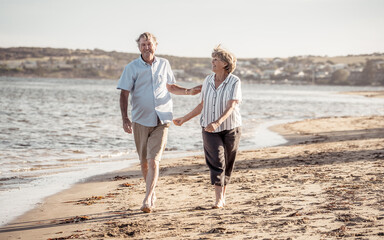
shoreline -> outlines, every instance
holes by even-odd
[[[253,150],[243,150],[239,153],[228,195],[229,206],[221,210],[213,210],[209,208],[213,200],[213,190],[209,184],[209,172],[202,155],[178,158],[164,159],[160,165],[160,177],[157,189],[158,205],[154,213],[144,214],[139,210],[145,187],[138,164],[127,169],[92,177],[86,181],[45,199],[43,203],[0,229],[0,239],[6,239],[105,238],[125,238],[129,237],[170,239],[201,238],[206,239],[227,237],[233,239],[241,239],[253,237],[288,237],[299,239],[303,236],[322,237],[343,236],[347,238],[356,236],[377,237],[384,236],[384,231],[379,231],[384,225],[384,209],[382,205],[382,198],[384,161],[384,116],[371,116],[367,117],[338,117],[313,119],[289,123],[270,127],[270,129],[281,134],[289,142],[283,145]],[[201,225],[202,221],[210,224]]]
[[[32,79],[58,79],[81,80],[85,80],[116,81],[116,79],[114,78],[97,77],[93,78],[71,77],[45,76],[32,76],[30,74],[26,75],[1,75],[0,78],[9,78]],[[247,84],[256,85],[280,85],[303,86],[310,86],[314,84],[311,82],[305,82],[294,80],[286,80],[288,81],[280,80],[274,80],[270,79],[261,81],[249,80],[244,79],[242,82]],[[367,97],[376,97],[383,98],[384,90],[375,91],[377,90],[368,90],[366,91],[356,91],[340,92],[340,94],[355,95],[359,95]],[[320,84],[315,84],[315,86],[341,87],[354,87],[358,88],[362,87],[371,88],[378,87],[383,89],[384,85],[354,85]],[[184,80],[184,79],[177,82],[184,83],[188,83],[201,84],[203,80]]]
[[[351,95],[357,95],[370,98],[384,98],[384,91],[353,91],[349,92],[340,92],[340,94]]]

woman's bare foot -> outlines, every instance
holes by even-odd
[[[212,208],[216,208],[215,209],[219,208],[223,208],[225,204],[224,191],[223,192],[224,188],[224,187],[216,185],[215,186],[215,195],[216,199],[215,203]]]

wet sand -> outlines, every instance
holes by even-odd
[[[384,239],[384,116],[372,116],[370,117],[347,117],[325,118],[296,122],[272,127],[272,130],[279,132],[289,141],[287,145],[248,151],[241,151],[237,159],[231,183],[228,187],[227,206],[223,209],[211,209],[214,198],[213,188],[209,183],[209,171],[202,156],[162,160],[161,165],[160,176],[156,192],[158,198],[155,211],[149,215],[140,211],[141,203],[144,196],[145,184],[141,176],[139,165],[110,174],[94,177],[67,190],[46,199],[43,203],[8,225],[0,228],[0,239],[193,239],[371,239]]]

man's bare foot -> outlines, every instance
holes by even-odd
[[[220,201],[216,203],[211,207],[214,209],[224,208],[225,204],[223,201]]]
[[[224,205],[214,205],[213,204],[212,209],[219,209],[224,208]]]
[[[143,205],[141,208],[141,212],[142,211],[146,213],[150,213],[152,210],[152,208],[151,207],[147,205]]]

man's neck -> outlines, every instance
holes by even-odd
[[[141,55],[142,60],[147,63],[147,64],[152,65],[152,64],[154,61],[155,57],[153,55],[153,58],[145,59],[147,58],[145,58]]]

